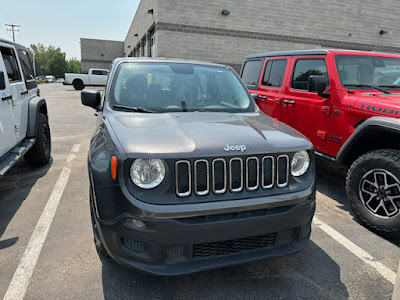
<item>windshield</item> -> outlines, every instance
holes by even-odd
[[[256,110],[252,99],[236,74],[228,68],[182,63],[122,63],[117,70],[110,95],[110,105],[117,108],[135,111],[169,112],[204,111],[248,112]]]
[[[336,55],[335,57],[336,67],[338,72],[341,85],[347,88],[358,88],[371,89],[371,86],[380,87],[387,87],[395,89],[400,88],[400,59],[387,57],[369,56],[345,55]]]

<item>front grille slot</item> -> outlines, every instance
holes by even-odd
[[[226,192],[227,186],[226,164],[226,161],[223,159],[216,159],[212,161],[212,166],[213,186],[213,192],[216,194],[221,194]]]
[[[289,157],[286,155],[279,155],[277,159],[277,186],[280,188],[286,187],[288,185],[289,165]]]
[[[256,157],[248,157],[246,161],[246,186],[247,190],[251,191],[257,189],[259,185],[259,159]]]
[[[241,158],[232,158],[230,161],[230,188],[231,192],[238,192],[242,191],[243,187],[243,162]]]
[[[188,161],[180,161],[176,162],[175,170],[176,176],[176,192],[178,196],[182,197],[189,196],[191,193],[191,173],[190,162]]]
[[[275,169],[274,158],[271,156],[267,156],[262,159],[262,188],[267,189],[271,189],[274,185],[274,177]]]
[[[195,175],[194,173],[195,187],[195,193],[198,195],[205,195],[209,193],[209,168],[208,161],[206,160],[197,160],[194,165],[194,169]]]
[[[212,257],[237,253],[259,249],[271,247],[275,244],[277,234],[275,233],[252,237],[242,238],[232,240],[209,243],[198,244],[193,246],[192,258],[201,258]]]

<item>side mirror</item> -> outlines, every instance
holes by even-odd
[[[4,72],[2,71],[0,71],[0,90],[5,90],[6,86],[5,78],[4,76]]]
[[[260,99],[258,94],[254,93],[251,93],[252,98],[254,99],[257,104],[259,103],[259,99]]]
[[[310,75],[308,79],[308,91],[311,92],[318,92],[318,95],[322,97],[326,98],[330,96],[330,93],[323,92],[327,89],[329,82],[328,84],[328,80],[325,76],[317,75]]]
[[[83,89],[81,93],[81,101],[83,105],[91,107],[97,110],[100,110],[101,96],[101,95],[100,91],[96,90]]]

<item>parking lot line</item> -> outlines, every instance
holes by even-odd
[[[43,211],[17,268],[9,286],[3,300],[22,300],[25,294],[31,278],[38,259],[58,207],[61,198],[68,181],[71,171],[70,166],[64,166],[51,194]],[[66,161],[68,165],[75,159],[76,155],[75,155],[79,150],[81,144],[75,144],[72,149]]]
[[[321,221],[318,218],[314,217],[313,222],[317,226],[335,240],[363,261],[374,268],[386,279],[394,285],[396,278],[396,273],[389,269],[385,265],[378,261],[371,255],[352,242],[334,229],[332,227]]]

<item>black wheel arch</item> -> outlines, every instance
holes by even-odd
[[[370,151],[382,149],[400,149],[400,119],[388,117],[372,117],[360,123],[358,122],[354,132],[348,139],[337,154],[336,159],[337,162],[344,165],[350,166],[352,162],[362,155]]]
[[[41,113],[45,114],[48,118],[47,104],[45,99],[41,97],[37,96],[35,96],[29,101],[28,108],[28,115],[27,132],[26,136],[27,138],[31,138],[36,137],[37,127],[38,115]]]

